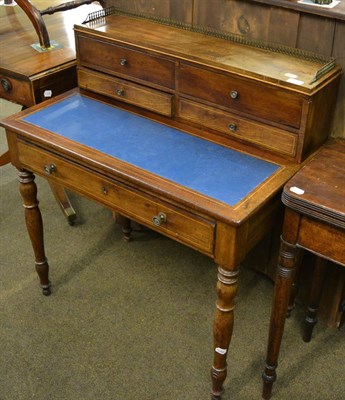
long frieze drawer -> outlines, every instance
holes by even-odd
[[[168,88],[173,89],[175,85],[175,65],[172,61],[152,55],[144,53],[124,47],[77,35],[78,61],[82,65],[112,74],[118,74],[122,77],[129,77],[159,85]]]
[[[270,87],[236,77],[220,74],[181,63],[179,73],[179,92],[185,94],[211,102],[233,110],[246,113],[256,117],[293,127],[299,128],[301,119],[302,109],[302,98],[295,94],[290,93],[276,87]]]
[[[178,116],[183,119],[202,125],[220,132],[230,137],[238,138],[242,140],[271,150],[277,152],[291,156],[295,156],[297,141],[297,135],[293,134],[289,132],[262,124],[252,122],[233,114],[221,111],[184,99],[180,99],[178,107]]]
[[[104,74],[89,71],[82,69],[78,69],[78,81],[79,87],[111,97],[125,102],[131,104],[137,105],[141,107],[169,117],[172,115],[172,95],[153,89],[145,87],[141,85],[132,83],[121,79],[108,76]]]
[[[211,256],[214,250],[214,243],[215,223],[159,200],[141,193],[136,190],[86,170],[73,163],[25,143],[18,141],[18,154],[19,160],[23,166],[86,196],[100,202],[108,207],[133,219],[165,235]]]

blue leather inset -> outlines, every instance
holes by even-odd
[[[279,169],[278,165],[244,154],[196,137],[175,129],[81,95],[76,94],[27,116],[23,120],[131,164],[208,196],[233,206],[255,189],[261,183]]]

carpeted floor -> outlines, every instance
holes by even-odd
[[[215,298],[216,269],[211,259],[153,232],[135,232],[133,241],[126,244],[108,209],[71,194],[71,198],[78,214],[76,226],[69,226],[55,202],[46,181],[37,177],[40,206],[45,225],[46,252],[51,267],[52,293],[50,297],[42,296],[34,269],[32,250],[26,230],[15,170],[8,165],[0,169],[1,234],[0,245],[0,400],[196,400],[209,399],[212,356],[212,326]],[[345,330],[330,329],[320,322],[315,329],[312,341],[308,345],[301,340],[302,310],[298,306],[287,322],[278,371],[278,379],[274,386],[272,400],[339,400],[345,398]],[[235,316],[235,327],[228,359],[229,365],[223,400],[252,400],[261,398],[261,375],[263,371],[273,285],[270,280],[247,266],[241,269]],[[19,107],[0,100],[2,116],[18,111]],[[0,134],[0,151],[6,147],[2,128]]]

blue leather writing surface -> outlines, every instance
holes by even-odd
[[[193,136],[178,130],[105,104],[81,95],[76,94],[22,118],[27,122],[45,129],[131,164],[208,196],[233,206],[249,194],[261,183],[279,169],[278,165],[241,153]]]

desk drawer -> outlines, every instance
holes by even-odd
[[[230,113],[225,112],[184,99],[180,99],[178,109],[178,116],[184,119],[218,131],[230,137],[238,138],[244,141],[255,144],[261,147],[267,148],[275,152],[295,156],[297,141],[297,135],[288,132],[280,129],[271,127],[263,124],[255,123]]]
[[[155,84],[168,88],[173,89],[175,85],[175,66],[173,62],[169,60],[128,48],[78,35],[77,37],[78,59],[80,64],[91,68],[112,74],[118,75],[124,78],[134,78],[143,81]]]
[[[170,117],[172,113],[172,95],[165,93],[120,79],[82,69],[78,69],[78,81],[79,87],[114,98],[118,99],[127,103],[136,105],[141,107]]]
[[[0,74],[0,98],[8,100],[15,103],[29,107],[35,104],[35,100],[33,91],[32,84],[29,80],[21,80],[14,77],[10,77]]]
[[[19,141],[18,146],[19,160],[25,168],[44,176],[101,203],[106,206],[159,232],[178,241],[209,255],[213,255],[215,223],[199,216],[173,206],[161,200],[141,193],[137,190],[126,186],[113,180],[109,179],[71,162],[64,160],[59,157],[27,144]],[[47,175],[44,168],[54,165],[54,171]],[[163,213],[166,218],[165,222],[158,217]],[[155,216],[156,224],[152,221]]]
[[[188,95],[237,111],[243,112],[253,116],[277,123],[297,128],[300,126],[302,110],[302,99],[301,97],[273,87],[264,86],[233,76],[229,76],[190,66],[182,63],[179,72],[179,93]]]

